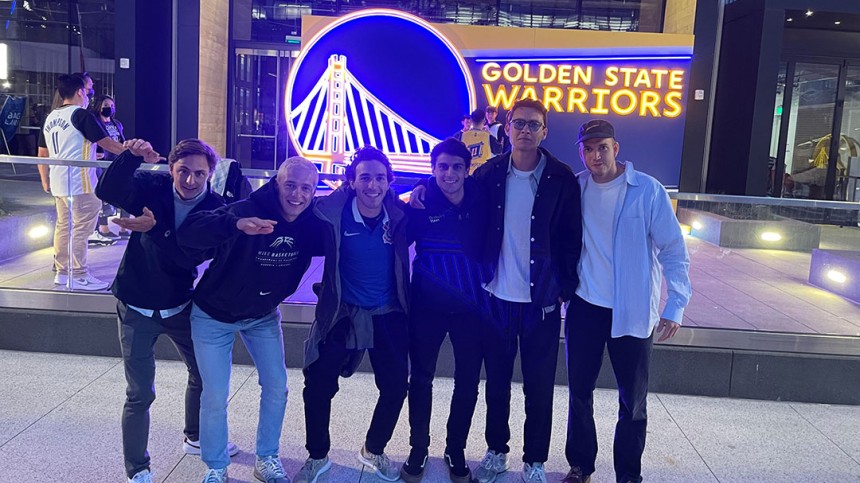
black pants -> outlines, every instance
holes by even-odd
[[[189,317],[191,308],[190,304],[180,313],[163,320],[157,312],[151,317],[146,317],[118,300],[117,309],[120,341],[127,385],[127,396],[122,415],[122,434],[124,459],[127,475],[131,477],[141,471],[150,467],[150,458],[147,450],[150,422],[149,409],[156,397],[154,385],[155,375],[155,360],[153,347],[159,335],[164,334],[169,337],[188,369],[188,378],[185,396],[185,436],[191,440],[199,440],[199,418],[202,383],[193,349]]]
[[[487,418],[485,435],[488,449],[505,453],[509,453],[510,428],[509,424],[511,391],[514,363],[519,347],[525,400],[524,450],[523,461],[527,463],[546,462],[548,458],[552,424],[553,396],[560,332],[560,307],[556,306],[549,314],[535,304],[508,302],[493,297],[492,308],[494,321],[485,324],[485,354]]]
[[[410,316],[410,361],[409,400],[410,444],[414,449],[427,451],[430,443],[430,423],[432,406],[433,384],[439,352],[445,336],[449,335],[453,349],[455,361],[454,387],[447,427],[446,449],[464,452],[477,400],[482,359],[481,315],[468,313],[451,315],[427,310],[414,310]]]
[[[405,313],[392,312],[373,317],[374,331],[374,348],[368,350],[379,395],[365,441],[366,450],[380,455],[391,438],[407,395],[408,381],[408,328]],[[339,389],[338,380],[346,361],[353,350],[345,348],[350,319],[344,318],[337,322],[319,348],[319,358],[304,370],[305,384],[303,393],[306,428],[306,447],[311,458],[320,459],[327,455],[331,446],[329,427],[331,411],[331,401]]]
[[[568,311],[565,334],[569,388],[569,418],[567,432],[566,457],[570,466],[579,466],[586,475],[594,472],[597,453],[597,438],[593,414],[593,394],[603,358],[604,347],[608,347],[608,351],[618,386],[619,400],[619,418],[616,426],[613,456],[617,482],[641,481],[641,457],[645,446],[647,419],[646,407],[652,338],[642,339],[629,336],[611,338],[612,310],[593,305],[575,295]]]

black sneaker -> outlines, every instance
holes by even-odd
[[[425,448],[420,450],[413,448],[410,452],[408,459],[403,465],[400,472],[400,475],[403,480],[408,483],[417,483],[421,481],[425,468],[428,457],[428,452]]]
[[[449,470],[450,479],[454,483],[468,483],[472,481],[471,471],[469,467],[466,463],[464,452],[463,450],[446,450],[444,458]]]

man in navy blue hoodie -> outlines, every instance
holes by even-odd
[[[256,442],[255,478],[268,483],[289,482],[278,456],[280,437],[287,400],[287,380],[279,304],[296,290],[314,255],[322,255],[322,223],[307,209],[313,200],[318,177],[316,167],[304,158],[295,157],[286,160],[275,177],[248,198],[215,211],[191,215],[178,234],[181,245],[191,252],[207,252],[213,260],[196,288],[191,313],[192,337],[204,386],[201,399],[200,426],[201,457],[208,467],[203,483],[222,483],[227,481],[227,467],[230,461],[227,450],[227,411],[233,342],[238,332],[257,367],[261,389],[260,410]]]
[[[454,390],[448,419],[445,458],[452,483],[470,483],[471,475],[464,453],[472,418],[477,401],[482,359],[482,313],[487,311],[488,299],[480,285],[479,258],[486,226],[486,200],[475,180],[468,176],[472,155],[464,143],[452,137],[434,146],[430,156],[433,176],[427,180],[423,210],[407,207],[409,240],[415,240],[415,254],[410,298],[413,302],[409,316],[410,352],[409,411],[411,452],[401,471],[401,478],[408,483],[417,483],[423,476],[428,454],[434,376],[440,349],[447,333],[453,347],[455,362]]]

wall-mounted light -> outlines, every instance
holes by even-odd
[[[841,21],[836,21],[835,20],[834,25],[841,25]]]
[[[32,239],[38,239],[42,238],[46,236],[51,232],[50,228],[46,225],[41,224],[33,227],[28,231],[28,237]]]
[[[771,242],[776,242],[782,239],[782,235],[776,232],[767,231],[761,233],[760,236],[761,240]]]
[[[806,17],[809,17],[813,15],[815,13],[810,9],[808,9],[805,13]]]
[[[704,226],[700,221],[696,220],[697,221],[693,221],[692,226],[693,229],[697,230],[701,230],[705,227]]]
[[[827,278],[835,282],[841,284],[847,282],[847,276],[843,273],[834,269],[832,269],[827,272]]]
[[[789,22],[793,22],[793,18],[790,17],[785,21]]]

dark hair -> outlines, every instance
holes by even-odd
[[[170,152],[168,158],[168,162],[170,166],[182,159],[194,155],[203,155],[206,159],[210,169],[210,173],[214,171],[219,159],[213,148],[203,141],[199,139],[186,139],[179,142]]]
[[[83,79],[80,75],[72,75],[62,74],[57,79],[57,89],[61,98],[64,100],[69,100],[74,98],[78,91],[85,88],[85,85]]]
[[[373,146],[367,145],[357,150],[350,158],[350,162],[345,169],[345,177],[347,181],[355,181],[356,177],[356,169],[359,164],[366,161],[377,161],[381,163],[386,167],[387,177],[389,183],[394,179],[392,166],[386,154]]]
[[[541,102],[530,98],[525,98],[515,102],[507,114],[507,122],[509,125],[516,110],[522,108],[529,108],[534,109],[540,112],[542,116],[544,127],[547,123],[547,109]]]
[[[485,108],[485,112],[490,113],[490,112],[495,113],[499,112],[495,106],[489,106]]]
[[[475,124],[479,124],[485,121],[485,111],[486,110],[478,108],[480,109],[475,109],[470,115],[471,121]]]
[[[440,155],[445,154],[461,158],[465,161],[466,170],[468,171],[471,165],[472,156],[470,151],[463,142],[455,138],[449,137],[436,145],[432,150],[430,155],[431,167],[435,168],[437,159]]]
[[[464,120],[468,119],[471,120],[471,115],[469,114],[465,114],[461,117],[461,121]]]
[[[115,102],[113,98],[109,95],[103,94],[96,97],[92,104],[89,106],[89,110],[94,113],[97,117],[100,116],[101,112],[102,105],[105,100],[109,99]]]

